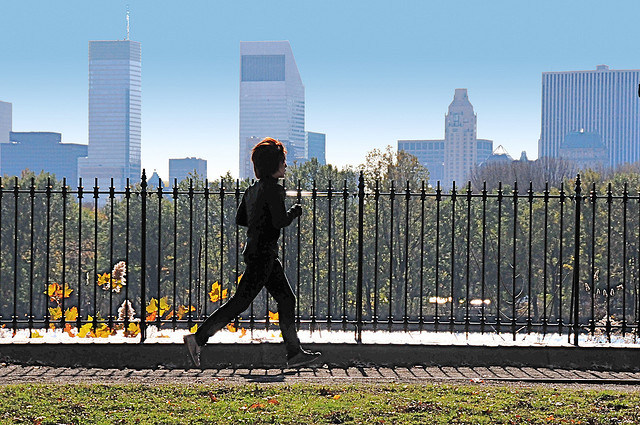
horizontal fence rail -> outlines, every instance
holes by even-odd
[[[568,185],[534,192],[532,185],[500,185],[495,189],[472,190],[470,183],[463,187],[431,187],[422,182],[395,182],[365,181],[362,173],[357,181],[329,182],[320,190],[314,181],[285,188],[289,202],[302,203],[304,214],[281,232],[281,259],[297,298],[297,323],[300,328],[353,330],[359,340],[362,330],[510,333],[514,340],[519,333],[561,334],[578,344],[578,334],[638,336],[640,263],[640,192],[631,193],[627,183],[598,190],[595,183],[584,188],[579,176]],[[66,181],[5,179],[0,181],[0,327],[13,330],[62,329],[84,335],[107,335],[118,330],[145,341],[149,326],[165,329],[192,328],[233,295],[243,269],[241,251],[246,231],[235,224],[235,213],[248,182],[223,181],[217,185],[189,179],[170,188],[148,186],[144,173],[141,181],[122,189],[85,186],[70,187]],[[236,319],[234,327],[268,328],[278,308],[264,290],[245,313]]]

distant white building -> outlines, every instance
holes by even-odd
[[[0,101],[0,143],[8,143],[10,140],[10,133],[12,130],[12,104],[7,102]]]
[[[132,185],[140,181],[141,175],[141,46],[139,42],[127,40],[116,41],[89,41],[89,132],[88,157],[78,159],[78,175],[88,181],[92,181],[97,177],[100,186],[105,188],[110,185],[110,179],[113,178],[116,189],[124,189],[128,177]]]
[[[466,89],[456,89],[453,100],[449,107],[448,113],[445,118],[445,139],[421,140],[397,140],[398,151],[402,150],[417,157],[421,164],[429,170],[429,182],[433,187],[440,180],[442,187],[450,188],[454,179],[459,187],[465,182],[474,166],[482,164],[493,152],[493,140],[476,138],[476,116],[468,99]]]
[[[305,90],[290,45],[288,41],[265,41],[263,42],[240,42],[241,63],[240,68],[239,133],[239,175],[241,179],[254,177],[253,169],[250,159],[250,153],[255,143],[265,137],[272,137],[281,141],[288,149],[288,163],[305,160]]]
[[[640,70],[611,70],[607,65],[599,65],[594,71],[546,72],[542,74],[542,101],[541,134],[538,147],[538,157],[560,157],[561,146],[568,134],[582,130],[587,134],[594,133],[599,135],[608,152],[608,165],[613,167],[625,163],[634,163],[640,161],[640,101],[637,96],[638,84],[640,80]]]

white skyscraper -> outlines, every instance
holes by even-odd
[[[305,157],[305,98],[304,89],[290,45],[288,41],[265,41],[263,42],[240,42],[241,61],[240,78],[239,123],[239,178],[254,178],[253,170],[250,160],[251,150],[257,140],[267,137],[273,137],[284,143],[288,151],[288,163]]]
[[[640,161],[640,101],[637,95],[637,88],[640,81],[640,70],[611,70],[605,65],[598,65],[595,71],[548,72],[542,74],[542,103],[541,134],[539,142],[539,157],[558,157],[561,145],[568,135],[580,132],[597,134],[607,148],[609,157],[609,165],[614,167],[620,164]]]
[[[139,42],[127,40],[113,41],[89,41],[89,134],[88,157],[79,159],[78,164],[78,175],[84,179],[85,186],[93,183],[93,178],[98,177],[101,188],[107,188],[114,177],[114,186],[119,189],[125,188],[127,178],[131,178],[131,184],[138,182],[141,175],[141,46]]]
[[[10,133],[12,130],[12,104],[7,102],[0,101],[0,143],[9,143],[10,139]]]
[[[464,185],[468,179],[470,172],[477,163],[477,139],[476,135],[477,127],[477,117],[474,112],[473,107],[469,101],[467,94],[467,89],[455,89],[454,98],[448,109],[448,113],[445,118],[444,168],[444,183],[446,187],[451,187],[453,181],[455,181],[458,188]]]

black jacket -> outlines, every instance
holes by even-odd
[[[236,215],[236,224],[248,227],[246,243],[243,252],[245,260],[266,255],[277,256],[278,250],[277,242],[280,235],[280,230],[290,224],[292,220],[302,214],[300,205],[295,205],[287,211],[285,207],[285,189],[277,183],[277,179],[269,176],[255,181],[244,193]]]

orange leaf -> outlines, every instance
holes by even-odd
[[[211,392],[208,393],[208,394],[210,398],[211,402],[217,402],[218,400],[216,396]]]
[[[217,281],[212,284],[211,290],[208,294],[211,301],[212,302],[216,302],[220,300],[221,298],[221,289],[220,285]]]
[[[234,327],[234,325],[230,323],[226,326],[227,328],[230,332],[234,333],[238,330]]]
[[[247,332],[245,328],[241,328],[240,332],[240,336],[239,337],[241,338],[245,336],[246,336]]]
[[[269,399],[268,402],[269,404],[278,405],[279,403],[279,401],[275,399]]]
[[[75,337],[75,335],[72,331],[71,325],[70,324],[66,324],[64,330],[70,337]]]
[[[251,409],[262,409],[266,407],[265,404],[261,403],[254,403],[248,408]]]
[[[75,306],[70,309],[66,309],[65,314],[65,320],[68,321],[74,321],[76,320],[78,316],[78,312],[77,307],[76,308]]]
[[[338,394],[334,395],[333,398],[334,400],[338,400],[341,396]]]

